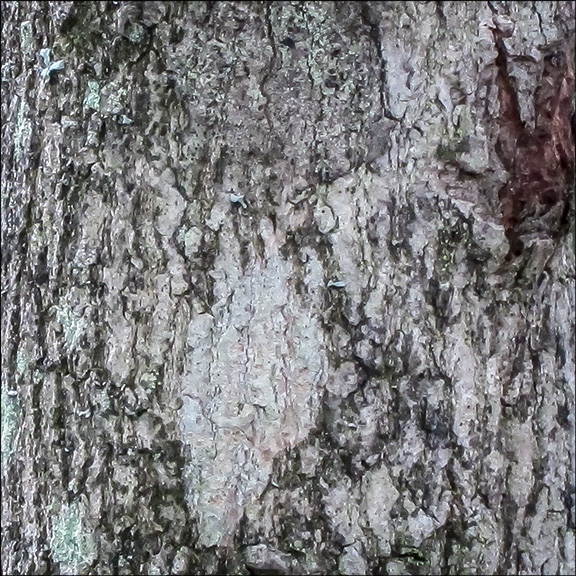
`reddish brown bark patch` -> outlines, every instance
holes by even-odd
[[[509,257],[517,255],[522,251],[522,235],[537,232],[556,238],[565,230],[569,204],[574,185],[574,65],[572,49],[566,46],[558,47],[544,58],[539,86],[534,96],[535,128],[529,131],[521,120],[517,93],[508,71],[508,55],[500,32],[495,29],[494,33],[498,55],[496,62],[498,69],[496,80],[500,102],[500,133],[498,137],[496,150],[509,175],[509,179],[499,192],[503,221],[510,248]]]

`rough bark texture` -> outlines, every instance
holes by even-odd
[[[570,2],[2,2],[2,570],[8,574],[216,574],[566,574],[574,571],[574,279],[573,176],[574,4]]]

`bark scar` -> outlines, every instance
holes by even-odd
[[[567,44],[552,46],[544,58],[543,69],[534,97],[535,127],[531,130],[527,128],[521,118],[518,95],[508,69],[508,55],[501,30],[493,29],[498,55],[495,62],[497,69],[496,82],[500,104],[499,133],[496,144],[496,151],[510,177],[499,193],[504,227],[510,246],[508,260],[522,252],[523,244],[521,236],[532,233],[539,233],[555,239],[566,229],[571,190],[574,184],[574,67],[572,51]]]

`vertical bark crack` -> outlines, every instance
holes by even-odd
[[[380,121],[383,115],[388,118],[391,117],[385,103],[386,77],[386,62],[383,57],[382,48],[381,36],[378,22],[375,18],[369,2],[363,1],[361,4],[361,16],[364,22],[368,27],[369,31],[369,35],[373,42],[376,50],[379,72],[380,87],[379,91],[380,107],[379,114],[374,118],[374,123]]]
[[[277,61],[277,52],[272,23],[271,14],[271,3],[266,3],[264,10],[264,18],[268,37],[272,51],[272,55],[269,62],[268,67],[262,78],[260,85],[260,90],[266,101],[264,108],[264,113],[270,130],[274,130],[274,127],[270,113],[271,98],[266,86],[269,81]]]

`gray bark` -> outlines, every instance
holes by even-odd
[[[565,574],[574,572],[574,413],[575,279],[573,175],[574,3],[564,2],[2,2],[2,572],[9,574]]]

